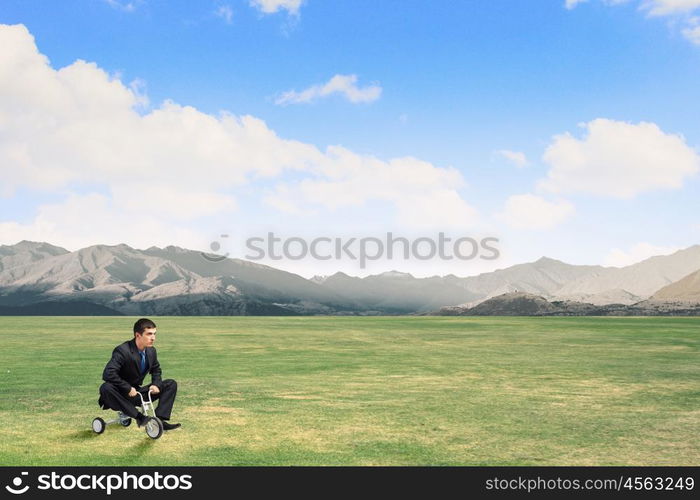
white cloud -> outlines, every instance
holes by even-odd
[[[656,124],[644,122],[636,124],[606,119],[597,119],[581,126],[588,132],[584,138],[578,139],[567,133],[555,136],[553,142],[544,153],[543,160],[551,166],[547,178],[540,181],[539,187],[552,192],[559,193],[580,192],[616,198],[631,198],[644,192],[662,189],[676,189],[681,187],[685,178],[696,174],[700,169],[700,155],[686,144],[683,136],[664,133]]]
[[[650,17],[674,16],[678,18],[684,19],[685,26],[682,30],[683,36],[693,43],[700,45],[700,27],[698,24],[697,17],[687,17],[700,8],[700,0],[639,0],[640,9],[646,11]],[[604,4],[613,6],[632,2],[633,0],[602,0]],[[580,3],[589,0],[566,0],[565,7],[570,10]]]
[[[134,2],[127,2],[119,0],[104,0],[107,4],[116,9],[121,10],[127,12],[133,12],[136,8]]]
[[[590,0],[565,0],[565,7],[569,10],[574,9],[578,5],[585,2],[587,2]],[[635,0],[601,0],[604,4],[613,6],[630,2]]]
[[[135,107],[146,108],[151,104],[146,92],[147,84],[143,79],[137,78],[129,83],[129,88],[134,95],[135,99]]]
[[[14,222],[0,222],[0,244],[13,244],[22,240],[45,241],[60,245],[70,250],[75,250],[98,243],[112,245],[124,243],[136,248],[146,248],[153,245],[159,246],[176,245],[192,248],[206,248],[207,240],[190,229],[174,224],[148,213],[140,213],[135,217],[104,195],[95,194],[69,196],[63,203],[45,205],[38,207],[37,214],[29,224],[21,224]],[[148,211],[148,205],[144,202],[144,209]]]
[[[354,75],[335,75],[327,83],[312,86],[304,90],[299,92],[292,90],[282,93],[275,101],[276,104],[281,105],[307,103],[335,94],[343,95],[349,102],[356,103],[371,102],[376,100],[380,97],[382,90],[380,86],[375,84],[360,88],[357,85],[358,76]]]
[[[68,246],[68,241],[108,242],[144,225],[166,238],[166,228],[237,209],[236,192],[249,184],[256,184],[247,194],[259,192],[291,171],[298,183],[290,185],[290,195],[279,189],[269,196],[268,204],[284,211],[297,209],[304,213],[315,207],[336,205],[351,206],[358,200],[380,200],[394,206],[385,220],[414,221],[414,225],[473,219],[474,212],[455,190],[463,181],[457,171],[410,158],[381,160],[331,146],[325,152],[310,144],[281,138],[260,119],[223,113],[215,116],[169,101],[150,109],[141,109],[147,100],[140,81],[129,87],[94,64],[79,60],[57,71],[39,51],[24,25],[0,26],[0,92],[0,167],[3,179],[0,195],[9,197],[20,187],[32,192],[59,191],[67,195],[66,203],[42,209],[30,225],[3,221],[4,240],[41,239]],[[97,226],[97,213],[103,221],[100,230],[92,232],[90,224],[70,226],[74,213],[82,213]],[[102,194],[92,196],[71,195],[78,185],[84,194],[87,187]],[[264,200],[253,195],[247,203],[258,203]],[[56,238],[65,230],[66,238]]]
[[[198,192],[188,191],[159,183],[149,185],[145,190],[143,185],[125,183],[116,185],[111,187],[111,193],[114,206],[121,210],[133,212],[135,215],[146,214],[153,216],[167,217],[185,221],[235,210],[237,206],[236,202],[232,197],[222,194],[207,192]]]
[[[612,249],[606,258],[604,265],[616,267],[623,267],[637,263],[654,256],[671,254],[681,249],[680,247],[673,247],[655,246],[645,242],[634,245],[626,251],[616,248]]]
[[[650,16],[663,16],[687,13],[692,11],[700,7],[700,0],[639,0],[640,8],[648,11]],[[604,4],[612,6],[629,3],[636,0],[601,0]],[[573,9],[579,4],[589,0],[565,0],[565,7],[568,9]]]
[[[410,196],[401,196],[397,193],[394,198],[389,198],[396,204],[398,212],[398,222],[407,227],[426,229],[439,228],[457,230],[463,230],[475,228],[480,217],[478,211],[461,198],[454,189],[444,188],[440,189],[434,189]]]
[[[277,185],[275,192],[266,197],[266,203],[290,213],[301,214],[315,207],[334,210],[344,207],[360,207],[369,201],[375,200],[392,202],[396,208],[398,221],[405,225],[415,227],[472,227],[476,222],[477,212],[460,197],[456,189],[465,185],[460,173],[452,168],[436,168],[429,163],[409,157],[393,159],[387,162],[371,157],[358,155],[344,148],[336,146],[328,148],[328,157],[314,178],[308,178],[298,182]]]
[[[531,194],[511,195],[507,200],[503,212],[497,214],[496,218],[502,220],[509,226],[515,229],[536,230],[544,230],[553,228],[563,222],[575,212],[574,206],[566,200],[559,200],[554,202],[550,202],[538,196]]]
[[[641,7],[648,10],[650,15],[655,16],[663,16],[690,12],[700,7],[700,0],[644,0]]]
[[[250,0],[250,5],[256,8],[260,11],[266,14],[270,14],[275,13],[281,10],[286,10],[291,15],[298,15],[300,8],[303,3],[303,0]]]
[[[502,157],[514,164],[517,167],[521,168],[529,165],[529,161],[527,159],[525,154],[521,152],[512,151],[508,150],[499,150],[495,152],[497,155]]]
[[[565,3],[565,7],[568,9],[572,9],[578,5],[580,3],[582,3],[587,1],[589,0],[566,0]]]
[[[251,177],[274,176],[286,169],[304,170],[323,159],[323,154],[314,146],[280,138],[260,120],[251,116],[207,115],[194,108],[167,101],[146,114],[135,112],[143,98],[92,63],[78,61],[59,70],[51,68],[46,58],[37,51],[31,36],[23,26],[0,27],[0,46],[11,48],[0,52],[0,165],[4,166],[3,191],[6,196],[19,186],[43,189],[55,189],[77,182],[115,185],[138,182],[166,185],[182,192],[214,192],[247,183]]]
[[[214,12],[215,15],[220,18],[223,19],[226,24],[231,24],[233,16],[233,9],[228,5],[220,5]]]
[[[700,45],[700,17],[694,17],[689,19],[687,23],[687,27],[682,30],[682,33],[688,40],[697,45]]]

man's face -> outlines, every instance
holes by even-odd
[[[146,328],[142,334],[137,334],[137,339],[141,339],[138,342],[141,348],[152,347],[154,344],[156,336],[156,328]]]

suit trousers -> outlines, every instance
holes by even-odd
[[[141,405],[141,399],[138,395],[131,398],[121,392],[118,387],[108,382],[104,382],[100,388],[100,394],[105,407],[111,409],[121,412],[133,418],[137,418],[139,413],[136,407]],[[156,416],[162,420],[169,420],[177,391],[177,384],[175,380],[171,379],[162,380],[162,386],[159,394],[150,394],[153,401],[159,400],[158,406],[155,411]],[[138,391],[144,396],[144,400],[148,401],[148,391],[150,386],[143,386]]]

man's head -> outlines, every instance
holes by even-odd
[[[146,347],[152,347],[155,341],[156,335],[156,324],[152,321],[146,318],[142,318],[135,322],[133,329],[135,340],[138,349],[142,350]]]

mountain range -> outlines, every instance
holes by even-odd
[[[471,309],[486,301],[510,294],[530,294],[549,302],[624,307],[642,303],[684,304],[700,302],[700,245],[695,245],[670,255],[653,257],[636,264],[621,268],[569,264],[545,257],[535,261],[469,277],[451,275],[416,278],[407,273],[392,271],[361,278],[339,272],[329,276],[316,276],[310,279],[264,265],[238,259],[206,259],[200,252],[172,246],[140,250],[124,245],[96,245],[72,252],[49,243],[23,241],[15,245],[0,247],[0,314],[39,314],[210,315],[296,315],[319,314],[341,315],[422,314],[448,308],[452,313]]]

